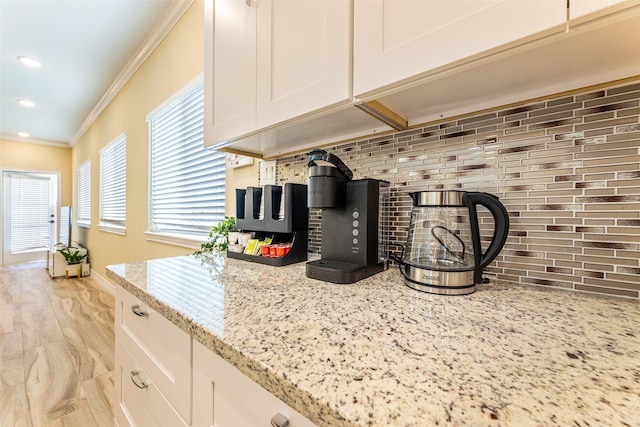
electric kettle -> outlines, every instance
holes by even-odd
[[[400,269],[406,285],[414,289],[435,294],[454,295],[462,295],[474,292],[477,284],[481,283],[483,270],[499,253],[505,244],[509,227],[509,217],[505,208],[496,196],[487,193],[456,191],[422,191],[409,194],[413,201],[408,237],[400,262]],[[486,251],[482,252],[477,212],[477,205],[486,207],[494,219],[494,226],[492,239]]]

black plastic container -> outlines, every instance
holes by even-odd
[[[290,233],[274,233],[256,232],[255,238],[262,239],[269,237],[273,238],[272,244],[292,242],[292,247],[286,255],[279,257],[273,257],[258,255],[251,255],[229,251],[227,253],[227,257],[273,266],[282,266],[305,261],[307,260],[308,242],[308,231],[298,231]]]
[[[309,213],[307,205],[307,186],[303,184],[294,184],[288,183],[283,186],[264,186],[264,190],[260,187],[249,187],[245,189],[236,189],[236,221],[238,228],[243,231],[256,233],[255,238],[273,237],[273,244],[291,242],[292,246],[288,253],[281,257],[269,257],[258,255],[249,255],[242,253],[227,251],[227,257],[269,265],[278,266],[286,265],[307,260],[308,246],[308,229]],[[260,218],[260,207],[263,201],[264,213],[263,218]],[[283,214],[280,218],[280,203],[284,202]]]

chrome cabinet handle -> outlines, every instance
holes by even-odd
[[[143,317],[148,316],[148,312],[141,310],[140,311],[140,306],[137,304],[130,306],[132,312],[136,315],[140,317]]]
[[[149,385],[148,383],[143,381],[139,382],[136,378],[136,377],[139,373],[139,371],[138,370],[134,370],[130,372],[130,377],[133,383],[140,389],[144,389],[148,387]]]
[[[283,415],[279,413],[277,413],[270,421],[272,427],[287,427],[289,424],[289,420]]]

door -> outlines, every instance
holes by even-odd
[[[303,1],[281,0],[264,0],[259,3],[257,17],[257,125],[259,129],[332,106],[343,105],[351,101],[351,3],[347,0],[319,0]]]
[[[205,2],[205,146],[213,145],[248,134],[256,130],[256,16],[257,6],[250,1],[236,0],[216,0]]]
[[[2,265],[46,260],[46,251],[55,246],[56,240],[57,182],[57,175],[14,171],[3,171],[2,178]]]

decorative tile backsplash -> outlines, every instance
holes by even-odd
[[[640,82],[563,96],[443,122],[392,134],[326,148],[341,158],[354,171],[354,178],[374,178],[390,181],[392,206],[391,239],[394,243],[405,243],[412,203],[407,192],[440,189],[457,189],[488,192],[498,196],[509,212],[511,223],[508,240],[501,253],[484,272],[497,282],[517,282],[634,298],[640,298]],[[278,160],[277,167],[278,183],[294,182],[307,183],[307,156],[302,154]],[[316,253],[320,246],[320,210],[312,210],[310,217],[310,249]],[[492,228],[490,217],[486,211],[482,214],[483,245],[486,249]]]

